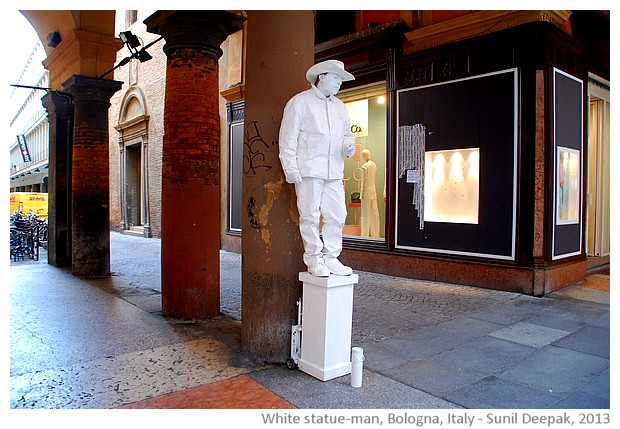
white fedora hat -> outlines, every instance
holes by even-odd
[[[329,60],[322,62],[318,63],[309,68],[306,74],[306,78],[310,83],[314,83],[318,75],[325,73],[333,73],[339,75],[343,81],[350,81],[355,79],[354,76],[345,70],[343,62],[336,60]]]

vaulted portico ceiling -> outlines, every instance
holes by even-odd
[[[55,90],[60,90],[64,81],[74,74],[95,77],[114,66],[117,51],[123,47],[123,43],[115,36],[115,10],[25,10],[20,11],[31,24],[42,41],[47,55],[44,65],[50,72],[50,87]],[[46,41],[49,34],[55,32],[59,34],[60,42],[54,47],[48,45]]]

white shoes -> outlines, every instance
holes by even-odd
[[[308,266],[308,272],[314,276],[319,277],[327,277],[330,275],[330,271],[323,262],[324,261],[320,261],[315,264]]]
[[[342,264],[339,260],[335,258],[320,260],[315,264],[308,266],[308,272],[314,276],[319,277],[327,277],[331,274],[342,276],[347,276],[352,274],[353,270],[349,267]]]
[[[331,274],[342,276],[347,276],[353,273],[351,268],[342,264],[337,258],[325,259],[325,265]]]

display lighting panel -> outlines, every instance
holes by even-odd
[[[480,155],[479,148],[437,151],[430,151],[425,153],[425,169],[426,179],[424,183],[424,222],[441,222],[478,224],[479,192],[479,159]]]

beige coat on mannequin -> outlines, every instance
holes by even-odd
[[[362,156],[365,162],[361,167],[363,172],[361,186],[361,236],[380,237],[380,221],[377,201],[376,182],[376,175],[377,167],[371,157],[370,151],[367,149],[362,150]]]

